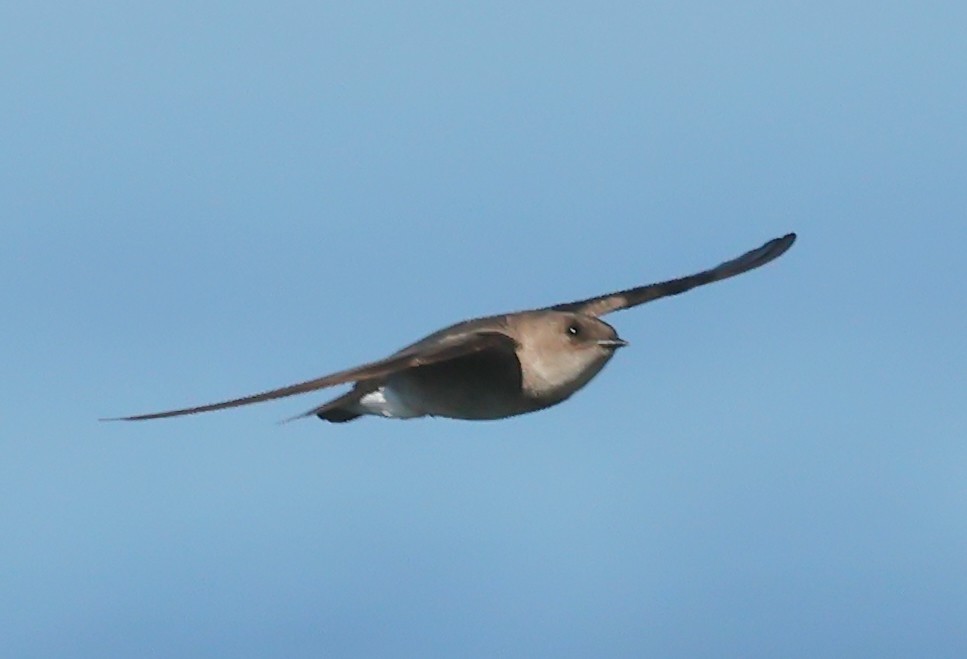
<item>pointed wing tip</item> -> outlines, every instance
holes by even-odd
[[[762,260],[760,266],[783,255],[793,244],[797,238],[797,234],[793,231],[782,236],[769,241],[760,248],[749,254],[758,252],[761,256]]]
[[[275,423],[280,426],[289,424],[292,422],[307,418],[313,415],[314,411],[309,411],[293,416],[282,419]]]
[[[796,240],[798,236],[795,232],[791,232],[775,240],[777,246],[781,247],[783,252],[789,248]]]
[[[173,410],[164,412],[143,414],[118,417],[99,418],[98,421],[103,422],[132,422],[188,415],[197,413],[205,410],[201,408],[188,408],[190,409]]]

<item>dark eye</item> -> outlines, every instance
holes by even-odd
[[[567,333],[572,337],[576,337],[580,336],[581,332],[580,326],[575,323],[571,323],[567,329]]]

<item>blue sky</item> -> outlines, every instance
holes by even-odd
[[[0,644],[16,657],[523,656],[961,657],[967,652],[967,267],[962,256],[967,240],[967,11],[962,3],[337,3],[7,3],[0,11],[0,310],[0,532]],[[632,344],[567,405],[493,424],[439,420],[275,423],[323,400],[328,392],[234,411],[144,424],[101,424],[96,418],[219,400],[305,379],[382,355],[462,318],[544,305],[687,273],[718,263],[793,229],[801,236],[789,254],[760,271],[608,318]]]

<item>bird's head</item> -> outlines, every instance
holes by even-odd
[[[612,326],[596,317],[574,312],[543,311],[521,319],[522,325],[516,337],[520,345],[518,352],[524,371],[525,388],[548,395],[552,392],[568,395],[588,382],[614,354],[615,350],[626,345]]]

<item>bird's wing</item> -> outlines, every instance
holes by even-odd
[[[121,420],[130,421],[145,420],[178,416],[218,410],[261,402],[304,393],[340,384],[377,379],[402,370],[440,362],[487,350],[515,350],[516,342],[504,333],[493,331],[477,331],[442,339],[429,345],[416,344],[384,359],[327,375],[319,378],[240,398],[194,407],[104,420]]]
[[[773,240],[732,260],[723,263],[711,269],[688,276],[638,287],[577,301],[560,304],[549,308],[554,310],[581,313],[592,316],[599,316],[615,311],[632,307],[664,297],[679,294],[696,287],[732,277],[764,265],[777,258],[787,251],[796,239],[794,232]]]

